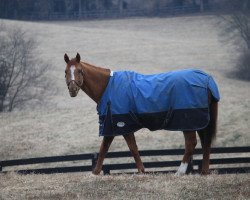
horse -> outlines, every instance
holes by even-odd
[[[66,63],[65,78],[69,93],[71,97],[76,97],[80,89],[84,92],[96,103],[99,116],[99,133],[103,138],[101,143],[97,161],[92,173],[95,175],[99,175],[102,169],[104,159],[115,136],[119,135],[123,136],[134,159],[139,173],[145,173],[145,169],[138,150],[134,133],[141,128],[145,127],[153,131],[161,129],[183,131],[185,142],[185,152],[180,165],[175,175],[180,176],[184,175],[187,171],[188,164],[197,144],[196,132],[198,133],[201,143],[203,154],[201,174],[209,174],[209,165],[211,145],[216,136],[219,94],[217,86],[212,77],[201,71],[195,70],[182,70],[159,74],[160,75],[143,75],[126,71],[114,72],[109,69],[95,66],[82,61],[79,52],[75,58],[70,59],[65,52],[64,59]],[[165,105],[168,100],[173,104],[166,109]],[[160,94],[154,94],[154,91],[160,91]],[[129,112],[135,107],[136,111]],[[156,111],[150,108],[155,106]],[[130,107],[126,110],[125,105]],[[159,101],[163,99],[163,104]],[[194,107],[198,104],[198,108]],[[118,82],[115,82],[116,78]]]

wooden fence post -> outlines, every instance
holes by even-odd
[[[92,162],[92,169],[93,171],[95,167],[97,162],[98,154],[99,153],[93,153]]]
[[[200,161],[198,165],[198,172],[201,173],[202,169],[202,161]]]
[[[110,175],[110,169],[104,165],[103,168],[103,174],[106,175]]]

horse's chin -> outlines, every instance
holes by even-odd
[[[69,92],[71,97],[76,97],[78,93],[79,92]]]

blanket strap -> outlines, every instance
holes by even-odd
[[[142,123],[140,123],[140,122],[136,115],[131,111],[129,111],[129,113],[131,117],[140,127],[144,127]]]
[[[167,113],[162,125],[162,128],[166,128],[171,118],[173,112],[173,108],[171,106],[169,110]]]

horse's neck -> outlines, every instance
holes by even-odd
[[[99,103],[103,93],[104,92],[109,80],[110,74],[110,70],[94,66],[87,63],[81,62],[81,63],[84,73],[83,72],[84,83],[81,88],[89,97],[97,103]]]

